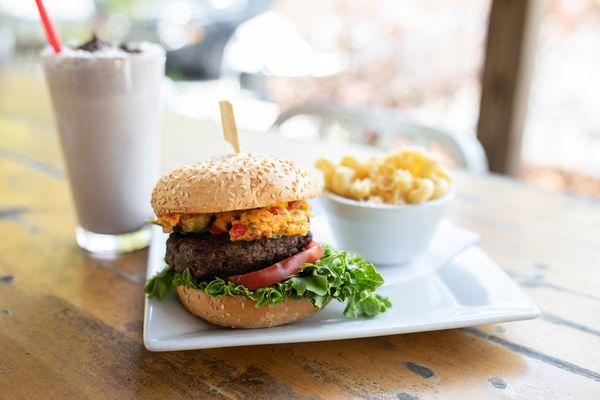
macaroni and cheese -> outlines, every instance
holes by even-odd
[[[407,147],[383,156],[372,157],[363,161],[351,156],[344,156],[338,164],[323,158],[319,159],[316,163],[316,167],[322,171],[324,175],[325,188],[338,195],[348,198],[375,203],[396,204],[417,204],[442,197],[449,191],[452,181],[446,170],[441,166],[440,161],[436,159],[430,154],[419,148]]]

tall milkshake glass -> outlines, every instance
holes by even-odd
[[[59,55],[46,51],[42,56],[72,193],[78,217],[76,239],[79,246],[95,253],[120,253],[146,247],[152,234],[146,220],[152,216],[149,200],[153,186],[158,178],[160,165],[160,133],[161,87],[164,75],[165,53],[158,45],[140,44],[134,47],[110,45],[95,39],[77,49],[65,48]]]

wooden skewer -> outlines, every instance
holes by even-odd
[[[240,153],[240,149],[238,139],[238,133],[237,128],[234,117],[232,105],[229,101],[220,101],[219,105],[220,105],[221,120],[222,124],[224,137],[226,141],[230,143],[234,149],[236,153]]]

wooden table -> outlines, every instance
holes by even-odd
[[[462,329],[354,340],[165,353],[149,353],[142,345],[143,291],[147,252],[141,251],[113,259],[95,258],[77,248],[74,241],[75,217],[46,94],[40,80],[0,76],[0,398],[132,398],[338,398],[451,399],[516,398],[529,399],[600,398],[600,207],[598,203],[543,193],[512,180],[495,177],[458,176],[459,193],[450,216],[455,221],[482,233],[484,249],[515,278],[544,312],[538,320]],[[166,116],[165,169],[224,148],[224,144],[214,145],[221,134],[216,125]],[[288,142],[275,136],[242,133],[242,148],[260,148],[301,157],[309,163],[318,153],[329,153],[327,146]]]

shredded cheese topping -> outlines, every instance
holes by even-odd
[[[308,203],[300,201],[278,203],[268,207],[239,211],[232,211],[210,214],[173,214],[159,217],[154,223],[162,226],[165,233],[175,230],[186,232],[201,232],[207,230],[214,235],[228,232],[231,240],[255,240],[261,237],[272,238],[278,238],[283,236],[302,235],[308,234],[309,228],[309,219],[312,215]]]

